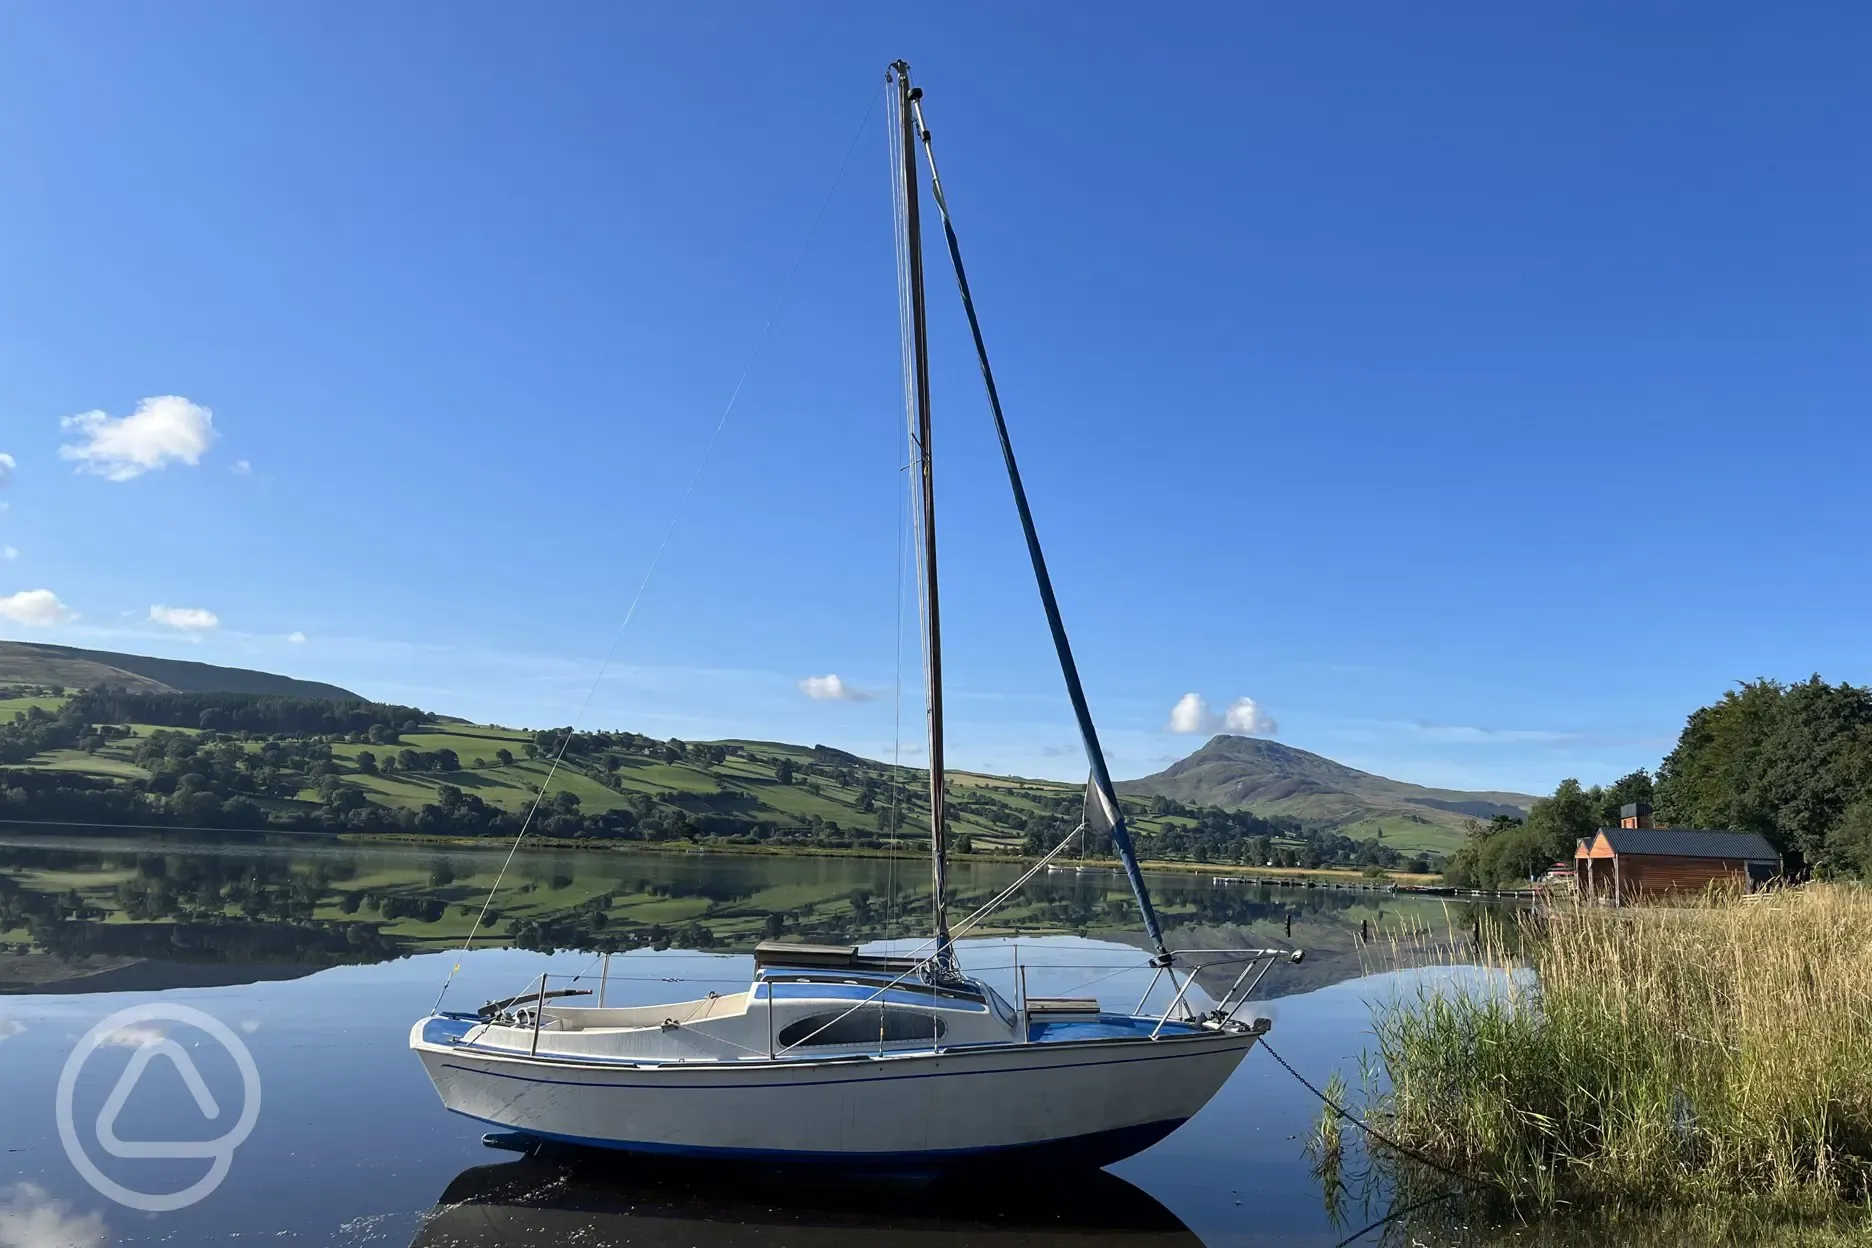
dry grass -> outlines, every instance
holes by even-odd
[[[1521,920],[1520,930],[1492,933],[1451,960],[1482,963],[1494,974],[1453,978],[1376,1008],[1374,1026],[1391,1087],[1380,1105],[1390,1135],[1454,1168],[1498,1181],[1517,1202],[1549,1208],[1598,1200],[1673,1201],[1739,1197],[1781,1208],[1813,1210],[1872,1199],[1872,890],[1850,884],[1800,888],[1748,902],[1715,894],[1693,903],[1612,910],[1574,906]]]

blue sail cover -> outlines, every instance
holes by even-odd
[[[1124,819],[1121,805],[1100,786],[1098,771],[1096,767],[1087,784],[1084,819],[1088,843],[1097,834],[1109,835],[1140,907],[1142,920],[1147,934],[1162,953],[1164,946],[1160,926],[1149,897]]]

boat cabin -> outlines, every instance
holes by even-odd
[[[1749,893],[1781,875],[1782,860],[1765,838],[1756,833],[1654,827],[1650,806],[1636,802],[1622,807],[1619,828],[1604,828],[1577,843],[1575,875],[1582,896],[1616,905],[1649,897],[1698,892],[1713,886],[1728,886]]]
[[[1201,1031],[1193,1021],[1107,1015],[1095,998],[1025,997],[1014,1007],[986,984],[967,978],[933,982],[915,973],[922,964],[917,959],[860,953],[857,947],[764,942],[756,949],[754,982],[748,990],[671,1004],[619,1007],[565,1003],[564,997],[585,993],[540,991],[488,1004],[477,1016],[453,1015],[430,1020],[435,1043],[576,1062],[669,1063],[791,1059],[814,1060],[939,1051],[962,1047],[1095,1039],[1144,1038]]]

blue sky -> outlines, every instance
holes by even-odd
[[[1246,6],[966,5],[895,11],[783,6],[128,6],[13,5],[0,20],[0,455],[1,635],[265,667],[472,717],[536,726],[574,717],[765,323],[773,325],[640,607],[581,722],[671,735],[823,741],[885,756],[921,734],[913,628],[897,661],[900,401],[882,107],[833,181],[892,57],[908,56],[922,85],[1027,479],[1114,771],[1136,776],[1188,751],[1242,697],[1290,743],[1420,783],[1537,791],[1656,763],[1690,710],[1742,677],[1872,679],[1866,495],[1872,316],[1866,9],[1859,6]],[[960,765],[1060,776],[1084,775],[946,269],[930,255],[952,756]],[[835,673],[853,698],[808,698],[799,682]]]

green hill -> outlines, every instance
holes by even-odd
[[[196,662],[16,641],[0,641],[0,685],[58,685],[72,690],[108,684],[139,692],[223,693],[283,696],[348,701],[361,701],[359,695],[333,685],[259,671]]]
[[[1262,738],[1218,735],[1190,756],[1153,775],[1119,783],[1118,788],[1127,795],[1162,796],[1193,805],[1250,811],[1263,816],[1287,815],[1333,827],[1360,840],[1382,827],[1385,839],[1402,848],[1448,850],[1460,844],[1463,824],[1471,818],[1486,821],[1498,814],[1524,817],[1534,798],[1526,794],[1435,789],[1393,780],[1358,770],[1316,754]]]
[[[105,686],[64,694],[39,686],[0,687],[0,824],[348,834],[512,838],[524,825],[544,838],[809,851],[907,849],[927,843],[929,811],[926,775],[827,747],[744,740],[687,742],[624,732],[525,731],[448,719],[408,706],[246,694],[149,692]],[[1132,796],[1125,800],[1141,856],[1159,860],[1289,867],[1406,865],[1409,847],[1353,839],[1293,820]],[[955,853],[1037,854],[1057,844],[1080,822],[1084,794],[1078,785],[951,772],[947,821]],[[1083,852],[1094,859],[1110,854],[1109,837],[1093,833]]]
[[[59,647],[0,643],[0,768],[0,821],[352,833],[508,837],[525,825],[556,838],[872,850],[928,836],[927,776],[832,748],[752,740],[664,741],[625,731],[527,731],[468,722],[416,708],[369,702],[336,687],[239,669]],[[1281,867],[1392,867],[1458,846],[1463,819],[1522,810],[1530,799],[1514,794],[1472,794],[1400,784],[1270,742],[1222,736],[1163,774],[1119,785],[1143,857]],[[1076,827],[1084,807],[1080,785],[951,771],[947,821],[960,851],[1038,854]],[[1094,857],[1110,850],[1101,833],[1086,849]]]

